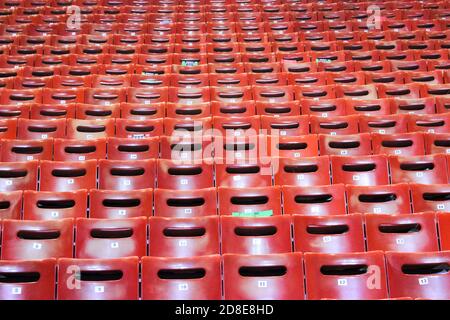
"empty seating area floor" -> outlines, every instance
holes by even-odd
[[[446,1],[189,0],[0,0],[0,299],[49,299],[159,300],[240,299],[295,300],[338,299],[450,299],[450,4]]]

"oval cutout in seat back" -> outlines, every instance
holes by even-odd
[[[274,265],[276,266],[243,266],[239,268],[239,274],[244,277],[275,277],[275,276],[279,277],[284,276],[287,272],[287,268],[284,266],[278,265]]]
[[[17,237],[24,240],[48,240],[57,239],[59,238],[61,234],[59,230],[21,230],[17,232]]]
[[[91,230],[90,235],[93,238],[106,239],[110,239],[127,238],[132,237],[133,233],[134,233],[132,228],[95,228]]]
[[[327,235],[342,234],[346,233],[350,230],[349,229],[348,225],[344,225],[340,224],[341,225],[308,225],[306,229],[306,230],[309,234],[318,235]]]
[[[188,228],[190,227],[186,227],[184,228],[165,228],[163,231],[164,236],[169,237],[200,237],[205,235],[206,233],[206,229],[202,227],[194,227]]]
[[[196,279],[200,279],[206,276],[206,270],[202,268],[186,268],[184,269],[162,269],[158,271],[158,277],[161,279],[167,279],[167,280],[171,279],[175,280]]]
[[[361,275],[367,273],[368,267],[367,265],[363,264],[355,264],[353,265],[350,264],[346,265],[327,265],[321,266],[320,270],[323,275],[336,276],[344,276]]]
[[[248,236],[252,237],[265,236],[271,236],[276,234],[278,229],[274,226],[246,226],[244,227],[236,227],[234,231],[236,235],[241,236]]]

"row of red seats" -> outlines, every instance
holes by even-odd
[[[356,156],[376,154],[410,156],[422,156],[426,154],[450,153],[450,134],[425,134],[418,132],[414,133],[394,134],[363,133],[352,135],[310,135],[286,137],[261,136],[255,137],[255,143],[248,141],[248,151],[245,143],[234,143],[230,141],[194,141],[194,139],[180,139],[164,136],[140,139],[124,138],[103,138],[87,140],[59,139],[31,140],[0,140],[0,161],[5,162],[18,162],[34,160],[79,161],[107,159],[112,160],[142,160],[159,158],[177,160],[191,160],[215,157],[228,159],[233,158],[242,158],[246,159],[264,156],[291,158],[313,157],[321,155],[341,155]],[[235,146],[237,150],[229,150],[228,145]],[[221,144],[227,151],[221,152]]]
[[[387,156],[382,155],[362,156],[338,156],[292,159],[286,158],[258,159],[228,163],[223,159],[216,158],[193,161],[186,161],[162,159],[132,160],[98,160],[98,188],[105,190],[127,190],[153,188],[157,182],[158,188],[178,190],[188,190],[215,187],[214,185],[221,187],[244,188],[271,187],[273,171],[276,185],[320,185],[329,184],[330,175],[334,184],[346,184],[364,186],[370,186],[402,183],[445,184],[449,182],[449,176],[446,156],[441,154],[422,156]],[[26,162],[0,162],[0,190],[4,192],[20,190],[59,191],[72,191],[82,189],[97,189],[97,160],[77,161],[39,161],[34,160]],[[38,166],[40,180],[38,185]],[[331,175],[329,170],[331,162]],[[313,183],[319,181],[326,183]]]
[[[39,35],[51,34],[58,35],[130,34],[134,35],[155,33],[159,32],[158,27],[160,17],[169,22],[164,24],[164,33],[182,34],[221,33],[270,33],[274,34],[304,32],[360,32],[370,29],[366,22],[360,21],[368,18],[358,19],[325,21],[321,20],[317,21],[314,14],[294,13],[287,13],[252,14],[252,13],[220,15],[187,14],[171,15],[149,14],[136,15],[132,14],[114,15],[83,15],[81,23],[78,27],[67,25],[65,21],[70,21],[71,15],[59,15],[49,23],[42,19],[49,16],[31,15],[17,15],[3,16],[1,20],[4,23],[0,27],[0,35],[16,34]],[[440,18],[439,14],[448,14],[449,10],[433,12],[434,17],[429,19],[412,19],[398,20],[393,17],[390,21],[383,16],[378,29],[384,31],[404,32],[425,31],[444,31],[448,29],[447,21]],[[215,22],[205,22],[206,19],[215,19]],[[338,13],[334,16],[341,17],[345,12]],[[352,16],[356,14],[353,12],[346,12]],[[275,17],[275,22],[270,18]]]
[[[268,0],[248,0],[244,1],[240,0],[189,0],[185,1],[173,0],[52,0],[48,1],[40,0],[2,0],[0,6],[9,7],[17,7],[22,6],[29,7],[38,6],[65,7],[70,5],[89,6],[97,7],[98,6],[112,7],[117,6],[156,6],[160,7],[171,6],[197,6],[212,5],[261,6],[285,5],[304,8],[315,11],[333,11],[333,8],[339,7],[348,10],[365,10],[372,2],[362,1],[347,3],[341,2],[337,0],[331,0],[319,3],[309,0],[298,2],[299,1]],[[440,1],[426,1],[419,3],[415,1],[405,0],[397,1],[379,0],[380,8],[387,9],[409,10],[420,9],[420,8],[429,9],[446,8],[446,2]]]
[[[258,152],[255,143],[268,138],[259,138],[258,134],[263,133],[270,135],[275,139],[282,139],[286,142],[298,142],[305,139],[310,141],[309,153],[303,155],[317,155],[318,149],[314,144],[316,136],[302,137],[310,133],[328,135],[333,137],[321,137],[324,141],[321,148],[326,152],[332,153],[330,146],[326,146],[326,141],[333,141],[360,140],[364,133],[395,134],[402,134],[418,132],[445,134],[449,133],[450,119],[450,113],[444,114],[414,115],[359,116],[355,115],[333,117],[301,116],[278,117],[264,116],[254,116],[234,118],[224,117],[189,119],[165,118],[141,120],[115,118],[97,119],[57,119],[53,120],[35,119],[0,119],[0,138],[7,139],[34,140],[42,140],[50,138],[88,140],[113,137],[141,139],[168,135],[190,144],[195,136],[198,143],[213,145],[209,142],[215,140],[218,158],[225,152],[229,154],[232,150],[239,151]],[[430,153],[432,148],[438,152],[446,152],[447,145],[445,135],[440,143],[435,147],[443,147],[434,149],[432,141],[428,142]],[[255,155],[265,156],[269,153],[279,152],[279,148],[266,145],[266,148]],[[112,113],[110,108],[94,108],[92,113]],[[309,145],[296,146],[284,149],[299,152]],[[334,145],[338,148],[359,148],[361,145]],[[5,108],[4,113],[15,113],[14,109]],[[365,148],[370,152],[370,141],[366,141]],[[230,143],[230,148],[222,146],[224,141]],[[242,147],[232,147],[232,145],[240,144]],[[62,109],[49,109],[56,112]],[[203,157],[210,157],[206,152]],[[406,148],[412,144],[407,142]],[[391,147],[396,147],[395,142]],[[184,110],[193,110],[188,108]]]
[[[127,102],[132,103],[149,104],[165,102],[177,103],[181,105],[190,105],[212,101],[236,104],[240,102],[253,101],[275,103],[296,101],[340,98],[368,100],[382,98],[416,99],[430,97],[450,97],[450,84],[427,84],[412,83],[408,84],[384,84],[350,85],[302,86],[273,86],[211,87],[188,88],[170,87],[110,88],[46,89],[0,89],[0,101],[2,105],[14,105],[38,103],[43,104],[56,104],[83,103],[95,105],[109,105]]]
[[[44,54],[64,54],[75,51],[73,45],[85,45],[102,46],[107,45],[111,50],[117,46],[128,47],[129,51],[133,46],[147,44],[146,48],[152,48],[173,48],[193,48],[205,46],[208,53],[230,53],[235,48],[251,47],[260,44],[268,44],[270,48],[264,48],[262,52],[273,51],[297,52],[312,51],[334,51],[338,50],[353,51],[384,50],[445,49],[450,36],[448,31],[417,30],[413,31],[378,30],[362,31],[349,31],[343,30],[315,32],[273,32],[252,32],[244,30],[237,31],[234,24],[217,22],[213,24],[207,24],[207,32],[199,33],[177,33],[176,26],[169,26],[165,24],[117,24],[104,26],[98,24],[89,27],[94,30],[88,34],[63,35],[55,34],[49,34],[43,24],[29,24],[13,26],[6,26],[0,29],[0,44],[5,48],[16,46],[27,46],[40,48],[44,45]],[[272,28],[277,27],[284,30],[283,25],[273,24]],[[149,28],[148,32],[137,32],[142,28]],[[231,46],[231,50],[218,50],[213,48],[227,48]],[[324,44],[329,44],[331,48],[326,48]]]
[[[397,99],[393,98],[373,99],[353,99],[345,98],[314,100],[304,99],[298,101],[274,102],[249,101],[232,103],[214,101],[188,105],[181,103],[154,103],[149,105],[140,103],[120,103],[108,105],[93,105],[80,103],[58,104],[41,104],[37,103],[14,105],[0,105],[0,120],[19,118],[28,119],[52,120],[70,118],[98,120],[112,118],[120,118],[134,120],[145,120],[165,118],[173,118],[189,120],[211,116],[233,118],[237,121],[241,120],[248,121],[252,116],[261,115],[261,127],[269,130],[268,123],[272,124],[278,121],[300,121],[301,127],[291,132],[286,131],[286,134],[300,134],[309,132],[309,123],[315,123],[332,118],[343,121],[345,119],[351,120],[353,118],[334,118],[341,116],[361,115],[359,128],[361,132],[379,132],[370,126],[370,121],[382,120],[382,118],[398,121],[398,125],[394,126],[394,130],[389,130],[390,126],[384,129],[390,133],[406,133],[409,129],[413,131],[428,131],[417,126],[417,121],[423,124],[433,119],[434,116],[407,116],[413,114],[423,114],[446,113],[450,111],[450,97],[429,97],[414,99]],[[299,117],[301,115],[321,116],[322,119]],[[327,133],[324,128],[313,126],[318,132]],[[15,137],[14,131],[1,136]],[[439,116],[435,119],[446,119]],[[278,129],[289,129],[282,126]],[[25,127],[25,121],[20,124]]]
[[[428,212],[411,215],[397,215],[367,214],[363,216],[359,214],[324,216],[308,216],[304,215],[250,218],[244,217],[230,217],[172,218],[152,217],[148,219],[144,217],[124,219],[89,219],[85,218],[42,221],[18,220],[3,220],[0,225],[2,232],[1,260],[26,260],[71,257],[92,259],[105,258],[120,258],[130,256],[140,256],[189,257],[223,253],[262,255],[266,254],[296,252],[310,252],[333,253],[360,252],[377,250],[403,252],[425,252],[450,250],[450,213],[437,214]],[[364,236],[366,230],[366,241]]]
[[[42,78],[32,76],[33,72],[39,72],[44,70],[23,68],[24,74],[30,71],[29,76],[10,76],[1,80],[0,86],[9,89],[31,89],[44,88],[44,94],[53,90],[50,88],[80,90],[79,86],[86,88],[108,88],[127,87],[148,88],[165,87],[195,88],[206,87],[240,87],[252,86],[256,89],[263,86],[274,87],[290,85],[318,86],[327,85],[361,85],[381,83],[394,84],[424,83],[429,84],[450,84],[450,71],[444,71],[438,70],[421,72],[411,71],[402,71],[375,73],[360,71],[356,72],[334,73],[321,72],[296,74],[280,72],[269,72],[260,73],[256,72],[242,73],[233,75],[216,73],[197,75],[167,74],[161,75],[105,75],[69,76],[54,75]],[[256,71],[265,69],[269,71],[273,68],[264,65],[253,65],[249,66]],[[12,70],[7,70],[3,70],[4,74]],[[53,99],[47,95],[44,99]],[[68,103],[74,103],[70,99]]]
[[[286,186],[280,187],[241,189],[225,187],[187,190],[160,189],[122,190],[93,190],[59,191],[19,191],[5,192],[0,195],[0,219],[47,220],[86,217],[89,210],[89,218],[101,219],[132,218],[142,216],[152,216],[172,218],[183,218],[213,216],[218,214],[222,216],[231,215],[257,217],[265,214],[269,216],[290,215],[329,216],[360,213],[391,214],[405,214],[432,211],[441,212],[450,211],[450,188],[448,184],[427,185],[423,184],[399,184],[375,186],[356,186],[336,184],[319,186]]]
[[[450,252],[404,253],[372,251],[364,253],[327,254],[313,253],[297,253],[262,255],[239,255],[227,254],[222,257],[215,255],[190,258],[170,258],[144,257],[140,260],[136,257],[117,259],[53,259],[30,261],[0,261],[0,272],[7,275],[8,283],[0,284],[0,299],[54,300],[101,299],[109,300],[120,299],[132,300],[141,299],[171,300],[182,299],[194,300],[199,299],[272,299],[276,300],[293,299],[378,299],[397,298],[450,299],[448,288],[450,281],[448,274],[448,266],[450,262]],[[139,269],[143,272],[139,278]]]

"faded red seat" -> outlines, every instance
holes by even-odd
[[[128,190],[154,188],[156,176],[155,160],[151,159],[146,160],[99,160],[99,189],[110,190]]]
[[[396,155],[409,156],[425,155],[424,136],[421,132],[415,132],[411,133],[387,134],[372,133],[372,145],[374,153],[375,154]]]
[[[76,231],[75,258],[97,259],[106,258],[119,258],[133,256],[145,256],[147,253],[147,245],[146,241],[147,233],[147,217],[135,217],[137,218],[111,219],[78,218],[76,221]]]
[[[44,259],[42,260],[24,260],[8,261],[4,260],[0,261],[0,273],[5,277],[0,286],[0,298],[3,300],[55,300],[56,259]],[[23,275],[30,276],[23,279]]]
[[[398,114],[394,114],[392,115],[378,115],[374,116],[370,115],[362,115],[360,118],[360,132],[364,132],[386,134],[404,133],[408,132],[407,123],[408,119],[408,115]]]
[[[242,188],[238,188],[218,187],[219,213],[223,215],[250,216],[281,215],[281,191],[279,187]]]
[[[438,251],[439,247],[436,226],[436,217],[434,213],[417,213],[419,214],[406,215],[369,214],[365,216],[367,240],[368,251],[376,250],[406,252],[425,252]]]
[[[341,183],[336,185],[304,186],[283,186],[282,189],[284,209],[284,214],[301,215],[341,215],[346,214],[345,197],[345,187]]]
[[[2,192],[0,195],[0,219],[13,219],[20,220],[21,218],[22,199],[23,193],[22,191],[13,191],[9,192]]]
[[[4,220],[3,225],[1,258],[5,260],[28,260],[53,258],[72,257],[73,246],[74,228],[73,219],[63,219],[61,220],[38,221],[22,220]]]
[[[253,218],[241,217],[221,216],[221,223],[222,253],[247,254],[258,255],[262,254],[283,253],[287,253],[292,251],[291,238],[291,218],[288,216],[277,216]]]
[[[211,255],[207,256],[188,257],[178,258],[148,257],[142,257],[142,299],[147,300],[201,300],[210,299],[219,300],[222,298],[221,271],[221,257],[218,255]]]
[[[139,297],[139,261],[138,257],[128,257],[116,259],[61,259],[57,262],[59,271],[58,276],[57,299],[60,300],[137,300]],[[74,273],[74,269],[79,272],[80,276],[78,289],[65,285],[72,282],[71,277]]]
[[[109,160],[138,160],[151,159],[158,158],[159,152],[159,137],[146,138],[142,139],[124,138],[119,138],[111,137],[107,139],[107,156]]]
[[[360,133],[362,134],[344,135],[336,135],[338,136],[319,134],[319,147],[321,155],[346,155],[353,156],[364,155],[368,155],[372,154],[371,139],[370,134],[366,133]]]
[[[40,164],[40,191],[72,191],[82,189],[96,189],[97,167],[97,160],[88,160],[86,161],[42,161]]]
[[[216,216],[211,216],[207,217],[179,218],[154,217],[150,218],[149,225],[150,227],[149,256],[174,257],[188,257],[217,254],[220,254],[219,218]]]
[[[365,247],[363,221],[361,214],[350,214],[348,215],[335,215],[319,216],[297,215],[293,216],[294,244],[295,252],[340,253],[351,252],[361,252],[365,251]]]
[[[53,139],[48,139],[44,140],[2,140],[2,153],[1,160],[5,162],[15,162],[35,160],[52,160],[53,156]]]
[[[24,192],[23,197],[24,201],[23,214],[23,220],[53,220],[70,218],[85,217],[87,216],[87,208],[88,196],[86,190],[81,190],[61,192],[51,191],[47,192],[41,191],[38,192],[29,190]]]
[[[404,214],[411,213],[411,210],[409,198],[409,184],[393,184],[391,185],[367,186],[347,186],[346,190],[347,196],[349,213],[370,213],[393,214]]]
[[[223,256],[224,284],[224,298],[227,300],[244,300],[248,299],[259,300],[271,299],[280,300],[304,300],[303,271],[303,256],[299,253],[286,253],[284,254],[256,255],[248,255],[226,254]]]
[[[151,216],[153,209],[153,189],[127,190],[100,190],[92,189],[90,192],[90,205],[89,218],[105,219],[126,218],[131,218],[143,216]]]
[[[307,253],[304,255],[305,261],[306,289],[307,299],[311,300],[326,299],[342,299],[346,300],[377,299],[383,299],[388,297],[387,281],[384,257],[383,252],[379,251],[371,251],[373,252],[328,254],[324,253]],[[376,281],[371,280],[374,274],[378,275]]]
[[[198,217],[212,215],[217,215],[217,209],[216,188],[185,190],[159,189],[160,188],[154,190],[154,198],[155,216],[168,217]]]
[[[450,278],[448,275],[448,265],[450,262],[450,252],[445,251],[443,252],[417,252],[413,253],[409,252],[405,253],[401,252],[386,252],[386,258],[387,270],[389,282],[390,295],[392,298],[399,297],[409,296],[413,298],[438,299],[450,299],[450,294],[447,289],[450,285]]]
[[[400,183],[402,182],[428,184],[444,184],[449,182],[447,172],[447,165],[445,155],[439,154],[434,155],[416,156],[405,157],[401,156],[389,156],[389,161],[392,183]]]
[[[330,156],[332,177],[333,183],[339,183],[370,186],[375,185],[384,185],[389,184],[388,165],[387,157],[383,155],[375,155],[371,156]]]
[[[54,139],[54,161],[82,161],[91,160],[102,159],[106,158],[106,139],[102,138],[98,138],[100,139],[88,140],[62,139]],[[52,160],[50,159],[44,159],[47,160]]]
[[[0,163],[0,192],[8,192],[20,190],[37,190],[38,174],[38,161],[32,160],[33,161],[21,162],[6,162]]]
[[[450,187],[447,183],[445,184],[410,184],[412,198],[412,202],[413,212],[417,212],[438,211],[446,212],[450,211]]]
[[[327,185],[331,183],[330,176],[330,161],[328,156],[322,156],[320,157],[300,157],[296,159],[288,158],[279,158],[278,160],[276,168],[274,166],[274,177],[275,185],[309,186],[312,185]]]

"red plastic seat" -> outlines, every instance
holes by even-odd
[[[281,213],[281,189],[278,187],[243,188],[238,188],[218,187],[219,213],[222,215],[245,216],[252,216],[250,217],[280,215]]]
[[[213,126],[216,132],[221,135],[229,137],[238,136],[244,136],[257,135],[259,131],[260,127],[260,116],[252,116],[248,117],[231,118],[223,117],[213,117]]]
[[[95,88],[91,89],[85,89],[85,103],[95,105],[108,105],[120,103],[125,101],[126,94],[124,89],[112,88]],[[128,102],[133,102],[132,100]]]
[[[116,137],[121,138],[132,138],[137,139],[148,138],[156,136],[159,136],[163,134],[163,119],[134,120],[132,119],[116,119]]]
[[[370,213],[393,214],[406,214],[411,212],[409,197],[409,186],[406,184],[394,184],[392,185],[368,186],[347,186],[346,190],[347,196],[349,213]]]
[[[256,108],[256,112],[260,115],[277,117],[300,116],[300,111],[299,102],[297,101],[280,102],[274,103],[257,101],[255,104]]]
[[[84,120],[94,120],[110,118],[120,118],[120,104],[102,105],[98,105],[84,104],[78,103],[76,106],[76,118]]]
[[[0,219],[14,219],[19,220],[21,219],[22,199],[23,191],[13,191],[11,192],[2,192],[0,195]]]
[[[151,189],[132,190],[128,191],[120,190],[98,190],[92,189],[90,192],[90,209],[89,214],[90,218],[102,219],[131,218],[143,216],[152,216],[153,207],[153,190]]]
[[[446,133],[450,132],[450,113],[443,114],[418,115],[410,115],[408,122],[408,132],[416,132],[418,131],[432,133]]]
[[[66,119],[49,120],[45,120],[39,119],[40,120],[28,119],[18,119],[17,139],[38,140],[52,138],[64,138],[65,132],[66,123]]]
[[[201,161],[188,162],[182,161],[176,161],[163,159],[159,159],[157,163],[158,188],[178,190],[200,189],[214,187],[213,168],[211,162]]]
[[[253,86],[253,95],[255,100],[265,102],[275,103],[280,102],[284,102],[293,101],[294,97],[292,87],[288,86]]]
[[[25,119],[29,118],[30,114],[30,109],[37,105],[35,104],[26,104],[22,105],[2,105],[2,107],[0,111],[0,120],[14,119],[17,118],[25,118]]]
[[[219,219],[217,216],[212,216],[208,217],[182,218],[151,217],[150,221],[149,256],[173,257],[188,257],[217,254],[220,254]]]
[[[386,134],[405,133],[408,131],[407,126],[408,115],[395,114],[393,115],[380,115],[374,116],[362,115],[360,118],[360,132],[364,132]]]
[[[327,117],[344,116],[346,115],[345,104],[345,99],[322,99],[318,100],[308,99],[301,99],[301,110],[302,114],[317,115],[315,116]]]
[[[296,215],[293,217],[294,235],[294,247],[296,252],[340,253],[353,252],[361,252],[365,251],[365,247],[363,221],[361,214],[351,214],[349,215],[310,216],[306,215]]]
[[[408,156],[416,156],[425,154],[424,138],[423,134],[416,132],[412,133],[388,134],[384,134],[372,133],[372,145],[374,154],[397,155]]]
[[[58,276],[57,299],[60,300],[137,300],[139,297],[139,260],[136,256],[117,259],[61,259],[57,262],[59,271]]]
[[[279,158],[277,170],[274,169],[274,181],[275,185],[309,186],[320,185],[327,185],[331,183],[330,174],[330,161],[328,156],[324,156],[320,157],[300,157],[296,159],[290,158]]]
[[[404,215],[368,214],[365,216],[368,251],[376,250],[406,252],[425,252],[438,251],[439,247],[436,226],[436,217],[434,213],[419,213],[421,214]]]
[[[450,278],[448,275],[448,265],[450,262],[450,252],[446,251],[442,252],[428,252],[418,253],[386,252],[387,270],[389,282],[390,295],[392,298],[408,296],[413,298],[436,299],[441,299],[446,300],[450,299],[450,293],[447,289],[450,285]]]
[[[159,151],[159,137],[153,137],[151,138],[138,139],[126,138],[108,138],[107,142],[108,150],[108,160],[136,160],[153,159],[158,157]]]
[[[238,161],[239,162],[229,164],[225,159],[221,159],[215,158],[215,165],[216,185],[224,187],[245,188],[271,186],[272,184],[272,169],[271,162],[269,158],[250,159],[244,162]]]
[[[146,160],[99,160],[99,189],[108,190],[129,190],[153,188],[156,180],[156,172],[155,161],[151,158]]]
[[[115,119],[90,120],[68,119],[67,122],[67,131],[66,138],[68,139],[89,140],[101,138],[106,138],[114,135],[115,128],[114,127]],[[62,136],[57,138],[63,138]]]
[[[430,154],[443,153],[450,154],[450,133],[437,133],[435,134],[426,134],[425,137],[425,146],[426,154]]]
[[[78,218],[76,221],[76,233],[75,258],[96,259],[106,259],[119,258],[131,256],[145,256],[147,252],[147,246],[146,242],[147,232],[147,217],[135,217],[137,218],[115,219],[110,219]]]
[[[410,184],[412,199],[413,212],[441,211],[446,212],[450,211],[450,186],[447,184]]]
[[[333,184],[340,183],[355,185],[371,186],[376,185],[384,185],[389,184],[388,165],[387,157],[383,155],[374,155],[372,156],[331,156],[331,168]]]
[[[82,161],[91,160],[102,159],[106,158],[106,139],[100,138],[101,139],[87,140],[57,139],[54,140],[54,161]]]
[[[224,264],[223,268],[224,272],[224,298],[227,300],[300,300],[304,300],[303,269],[303,256],[299,253],[286,253],[284,254],[256,255],[247,255],[225,254],[223,257]]]
[[[286,136],[273,136],[269,137],[270,147],[270,157],[294,158],[309,157],[318,156],[319,147],[318,144],[317,136],[312,134],[307,135],[293,136],[284,137]]]
[[[444,97],[436,97],[436,109],[437,113],[443,113],[450,112],[450,98]],[[450,83],[450,80],[447,82]],[[449,76],[450,78],[450,75]]]
[[[85,161],[42,161],[40,164],[40,191],[73,191],[81,189],[95,189],[96,185],[97,169],[96,171],[97,161],[95,160],[89,160]]]
[[[54,120],[64,118],[75,118],[75,105],[71,104],[67,105],[57,104],[46,105],[42,104],[35,104],[31,105],[30,112],[30,118],[33,119],[50,120]]]
[[[33,161],[21,162],[7,162],[0,163],[0,192],[7,192],[21,190],[37,190],[38,166],[38,161],[32,160]]]
[[[252,100],[252,91],[251,87],[234,87],[230,88],[224,87],[211,87],[211,101],[217,101],[222,102],[235,103]]]
[[[363,155],[368,155],[372,154],[371,142],[371,138],[370,134],[366,133],[360,133],[362,134],[346,135],[340,135],[336,136],[320,134],[318,137],[319,139],[319,147],[321,155],[348,155],[352,156]]]
[[[446,251],[450,250],[450,216],[447,212],[437,213],[438,227],[440,238],[440,247],[442,251]]]
[[[354,134],[358,133],[359,129],[358,130],[359,115],[348,115],[350,116],[328,117],[324,117],[310,116],[311,132],[319,134],[339,135]]]
[[[74,230],[73,219],[64,219],[60,220],[42,221],[18,220],[3,220],[2,247],[1,258],[4,260],[29,260],[68,257],[72,257]]]
[[[307,99],[311,99],[315,100],[320,99],[332,99],[336,98],[335,91],[335,86],[333,85],[329,85],[327,86],[320,86],[308,87],[304,86],[300,87],[301,86],[296,86],[294,89],[295,98],[296,100]]]
[[[88,198],[86,190],[76,190],[78,191],[56,192],[47,192],[25,191],[23,195],[24,202],[23,213],[23,220],[53,220],[70,218],[85,217],[87,216],[87,206]]]
[[[55,300],[56,259],[44,259],[42,260],[36,260],[32,261],[28,260],[6,261],[6,260],[0,262],[0,272],[4,277],[0,285],[0,299],[5,300]]]
[[[142,299],[147,300],[218,300],[222,299],[221,280],[221,257],[218,255],[210,255],[208,256],[176,258],[146,257],[142,257]]]
[[[208,188],[206,189],[182,190],[156,189],[155,188],[154,195],[155,216],[166,217],[198,217],[212,215],[217,215],[217,209],[216,188]]]
[[[421,72],[406,72],[405,75],[405,82],[407,83],[414,82],[430,84],[443,84],[444,82],[443,75],[439,71],[433,70],[435,71]],[[430,55],[434,55],[431,52]]]
[[[427,98],[415,99],[401,99],[397,98],[392,100],[392,113],[395,114],[407,113],[410,114],[435,114],[435,100],[432,96]]]
[[[16,138],[17,130],[17,119],[0,119],[0,138],[3,139],[14,139]]]
[[[372,84],[362,85],[337,85],[335,90],[336,92],[336,97],[339,98],[356,99],[354,100],[361,99],[378,99],[377,88]]]
[[[288,216],[276,216],[255,218],[223,216],[221,220],[222,253],[247,254],[258,255],[262,254],[283,253],[292,252],[291,237],[291,218]]]
[[[389,156],[389,160],[392,183],[400,183],[402,182],[428,184],[444,184],[449,182],[447,174],[447,167],[445,155],[439,154],[433,155],[404,157],[400,156]]]
[[[187,136],[196,135],[200,136],[211,130],[212,126],[211,125],[212,122],[210,117],[206,117],[208,118],[203,118],[190,120],[173,118],[164,118],[164,135],[169,136],[173,135],[180,136]]]
[[[202,118],[207,117],[211,115],[210,106],[210,102],[204,102],[200,103],[191,104],[173,103],[167,103],[167,117],[172,118],[191,119]]]
[[[436,97],[444,97],[449,98],[450,96],[450,84],[428,84],[426,85],[425,86],[425,90],[428,95]]]
[[[42,89],[15,90],[11,89],[4,89],[1,93],[0,100],[1,104],[12,105],[22,104],[27,103],[42,103]]]
[[[382,251],[372,251],[374,252],[329,254],[323,253],[307,253],[304,255],[305,261],[305,267],[307,299],[311,300],[326,299],[363,300],[383,299],[388,297],[387,283],[384,256]]]
[[[306,186],[283,186],[282,189],[283,196],[284,214],[299,215],[325,216],[326,215],[341,215],[346,214],[345,197],[345,186],[340,184],[336,185]]]
[[[2,145],[2,154],[1,159],[5,162],[15,162],[35,160],[52,160],[53,154],[53,139],[47,139],[45,140],[3,140]]]
[[[165,114],[165,108],[166,102],[156,103],[148,105],[144,104],[134,103],[121,103],[120,105],[121,117],[125,119],[130,119],[141,120],[152,119],[163,118]]]
[[[297,136],[302,135],[309,134],[309,118],[307,115],[301,116],[287,116],[279,117],[267,116],[263,115],[261,118],[261,129],[266,132],[270,135],[283,136]]]
[[[84,91],[77,89],[57,89],[51,88],[53,89],[44,88],[42,92],[42,102],[45,104],[51,104],[55,103],[58,104],[81,103],[84,101]]]
[[[404,78],[405,78],[405,74],[401,71],[395,71],[393,72],[366,72],[365,74],[366,78],[366,82],[369,84],[380,84],[384,83],[393,84],[401,84],[405,83]]]
[[[174,161],[198,161],[204,158],[212,158],[212,137],[206,137],[204,136],[200,138],[195,136],[191,137],[186,137],[174,135],[174,136],[160,136],[161,152],[161,159],[170,159]]]

